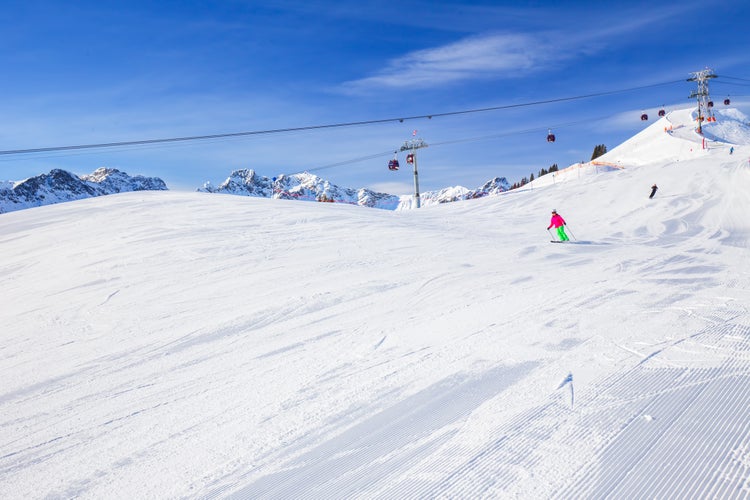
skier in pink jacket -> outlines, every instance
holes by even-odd
[[[561,241],[570,241],[565,231],[564,227],[566,224],[565,220],[553,209],[550,224],[547,229],[548,230],[554,226],[557,230],[557,233]]]

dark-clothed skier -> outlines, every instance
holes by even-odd
[[[658,188],[656,184],[655,183],[652,187],[652,189],[651,193],[649,197],[651,199],[653,198],[655,194],[658,189]]]

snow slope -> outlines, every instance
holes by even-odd
[[[715,110],[717,121],[703,124],[702,135],[697,132],[696,111],[692,108],[673,110],[625,142],[592,161],[573,165],[559,171],[545,175],[519,189],[526,190],[570,180],[580,180],[581,178],[633,166],[662,165],[706,157],[710,150],[720,150],[727,154],[732,146],[750,144],[750,125],[747,117],[737,109],[732,108]]]
[[[344,205],[178,192],[131,192],[0,215],[1,336],[0,349],[0,498],[301,498],[636,498],[750,498],[750,262],[750,172],[748,143],[691,152],[683,142],[702,143],[664,132],[660,122],[607,154],[622,166],[488,198],[393,212]],[[576,242],[552,245],[546,229],[551,207],[565,216]],[[653,200],[647,199],[653,182],[661,187]]]

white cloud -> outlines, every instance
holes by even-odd
[[[434,48],[415,51],[391,61],[384,70],[373,76],[344,83],[344,88],[350,91],[364,90],[374,87],[409,88],[423,88],[457,81],[497,75],[507,71],[515,75],[519,72],[528,72],[551,60],[550,51],[546,48],[547,42],[539,37],[520,34],[496,34],[468,38],[446,45]]]
[[[522,77],[536,71],[543,70],[570,60],[599,53],[612,47],[629,43],[646,29],[670,19],[676,15],[675,7],[665,7],[636,15],[610,12],[611,22],[595,25],[583,30],[551,30],[528,33],[494,33],[471,36],[445,45],[411,52],[387,62],[384,69],[370,76],[346,82],[342,85],[343,91],[351,93],[364,92],[374,89],[409,89],[434,87],[456,82],[490,77],[504,79]]]

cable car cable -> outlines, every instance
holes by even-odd
[[[474,142],[531,133],[537,133],[545,130],[550,127],[538,127],[536,128],[512,131],[503,133],[437,142],[431,142],[429,146],[434,147],[470,142]],[[308,172],[313,172],[351,164],[392,155],[394,151],[383,152],[339,162],[303,170],[286,175],[293,175]],[[605,120],[611,118],[619,113],[599,117],[552,125],[554,129],[564,128],[581,124]]]
[[[682,79],[672,81],[622,89],[593,93],[582,95],[491,107],[421,115],[397,118],[378,119],[339,123],[241,132],[180,137],[103,143],[7,150],[0,151],[0,155],[16,155],[49,152],[145,145],[194,141],[211,139],[228,138],[325,129],[350,127],[377,124],[438,117],[452,116],[517,108],[570,101],[617,94],[678,83],[684,83]]]
[[[741,78],[728,76],[722,75],[717,75],[717,78],[725,78],[734,80],[738,80],[743,81],[750,82],[750,79]]]

